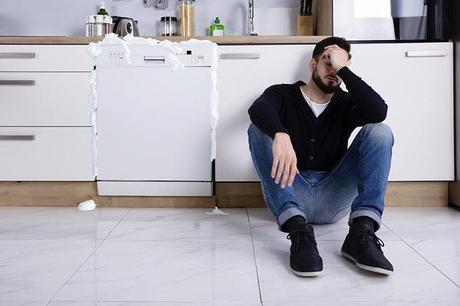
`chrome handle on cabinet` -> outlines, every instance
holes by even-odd
[[[32,86],[36,85],[36,81],[34,80],[0,80],[0,85],[15,85],[28,86]]]
[[[36,57],[36,53],[32,52],[0,52],[0,59],[29,59],[34,58]]]
[[[0,135],[0,141],[34,141],[35,139],[35,135]]]
[[[149,62],[165,63],[166,62],[166,58],[163,56],[144,56],[144,61]]]
[[[261,57],[261,55],[257,53],[223,53],[220,55],[220,59],[229,59],[233,60],[242,59],[260,59]]]
[[[445,51],[406,51],[405,54],[406,57],[445,57],[447,56],[447,52]]]

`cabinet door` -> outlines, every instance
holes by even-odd
[[[8,72],[13,71],[25,71],[29,72],[36,71],[87,71],[92,71],[94,63],[88,51],[88,45],[0,45],[0,71]]]
[[[90,79],[90,73],[35,73],[12,72],[4,73],[0,72],[0,95],[1,99],[0,126],[91,126]]]
[[[219,120],[217,130],[216,175],[216,181],[221,182],[255,181],[259,180],[253,166],[248,146],[247,130],[250,122],[247,110],[258,96],[268,87],[278,83],[293,83],[299,80],[305,80],[310,78],[308,63],[315,45],[271,45],[269,46],[219,46],[218,86],[219,98]]]
[[[93,133],[91,127],[0,127],[0,172],[0,181],[91,181],[95,179],[93,167]]]
[[[386,123],[392,128],[395,140],[391,170],[389,180],[396,181],[431,181],[450,180],[454,179],[453,72],[453,43],[409,43],[399,44],[352,44],[353,61],[351,69],[376,90],[385,100],[389,107]]]

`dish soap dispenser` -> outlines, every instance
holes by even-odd
[[[219,17],[216,17],[213,24],[212,23],[209,29],[210,35],[211,36],[224,36],[224,25],[222,24],[220,24],[220,20]]]
[[[107,15],[109,15],[106,9],[106,7],[105,2],[101,2],[99,11],[98,11],[97,15],[109,16]]]

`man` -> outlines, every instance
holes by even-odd
[[[265,202],[277,221],[280,230],[287,233],[291,243],[290,266],[295,274],[301,276],[317,276],[323,269],[323,263],[317,249],[312,224],[323,224],[334,223],[349,214],[349,231],[341,250],[342,255],[356,263],[359,268],[387,275],[393,273],[393,268],[382,252],[383,242],[374,234],[380,227],[384,204],[384,198],[392,154],[393,136],[389,127],[381,123],[386,117],[388,107],[378,94],[348,68],[351,64],[350,45],[344,38],[330,37],[323,40],[316,45],[309,63],[312,79],[306,84],[300,81],[293,84],[282,84],[269,87],[250,107],[249,114],[252,122],[248,131],[250,150],[255,168],[260,178]],[[347,150],[348,140],[353,129],[363,127]],[[344,91],[339,87],[343,79],[348,91]]]

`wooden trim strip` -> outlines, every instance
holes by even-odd
[[[0,207],[5,206],[61,206],[76,207],[78,203],[92,198],[99,206],[108,207],[182,207],[186,208],[193,207],[209,208],[217,205],[222,208],[245,207],[265,207],[259,183],[216,183],[216,197],[117,197],[97,196],[96,182],[0,182]],[[385,201],[387,206],[412,207],[443,207],[448,205],[448,182],[389,182]],[[451,197],[455,196],[452,190]],[[456,194],[460,199],[460,193]]]

